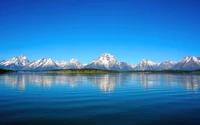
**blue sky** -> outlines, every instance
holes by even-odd
[[[0,59],[6,59],[23,54],[27,56],[31,61],[34,60],[45,57],[60,61],[75,58],[83,63],[87,63],[104,53],[112,53],[118,60],[136,64],[143,59],[149,59],[156,62],[160,62],[164,60],[168,60],[179,61],[184,57],[189,55],[200,56],[200,0],[122,0],[47,0],[0,0],[0,41],[1,45],[0,54]]]

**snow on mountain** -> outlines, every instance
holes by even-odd
[[[49,58],[44,58],[31,62],[30,63],[26,56],[20,55],[22,56],[15,57],[10,59],[6,61],[4,60],[0,61],[0,68],[2,68],[14,70],[40,70],[57,69],[61,69],[78,68],[82,68],[83,66],[79,61],[75,59],[71,59],[69,62],[65,61],[60,62],[56,61],[56,62]]]
[[[63,61],[59,62],[57,61],[55,62],[56,64],[59,68],[60,69],[67,69],[68,67],[68,62],[67,61]]]
[[[0,65],[5,62],[5,60],[1,60],[0,63]]]
[[[82,64],[77,60],[76,59],[72,59],[69,61],[64,61],[60,62],[56,61],[56,62],[49,58],[44,58],[31,62],[27,59],[27,57],[22,55],[17,57],[12,58],[8,60],[4,60],[0,61],[0,68],[2,68],[14,70],[39,70],[58,69],[65,69],[94,68],[99,69],[118,70],[195,70],[200,69],[200,57],[190,56],[185,57],[184,59],[179,62],[163,61],[165,62],[160,63],[156,63],[146,59],[142,60],[139,64],[135,65],[130,65],[125,62],[119,62],[113,55],[106,53],[104,54],[103,54],[95,60],[88,64]]]
[[[87,65],[89,64],[82,64],[83,68]]]
[[[198,57],[192,56],[188,56],[186,57],[171,68],[174,70],[195,70],[200,69],[200,59],[199,61]]]
[[[79,68],[77,69],[82,68],[83,68],[83,65],[77,60],[73,58],[68,62],[68,68],[70,69],[74,69]]]
[[[77,60],[73,58],[68,62],[67,61],[57,62],[56,63],[59,69],[78,69],[83,68],[83,65]]]
[[[130,63],[131,69],[134,69],[136,66],[137,65],[131,64]]]
[[[29,61],[26,56],[22,55],[21,56],[15,57],[10,59],[6,61],[5,60],[0,62],[0,67],[2,68],[14,70],[17,70],[26,68],[26,67],[29,63]]]
[[[131,70],[136,66],[134,65],[130,65],[125,62],[120,62],[120,65],[119,66],[121,70]]]
[[[146,59],[143,59],[140,63],[135,66],[134,70],[158,70],[159,63],[156,63]]]
[[[43,58],[38,60],[37,60],[30,63],[29,66],[30,69],[39,70],[45,70],[52,69],[56,69],[59,67],[57,65],[52,59],[48,58]]]
[[[121,69],[120,66],[120,62],[116,60],[114,56],[110,54],[106,53],[104,54],[103,54],[98,58],[95,60],[94,60],[89,64],[84,67],[84,68],[88,68],[103,69],[115,70],[119,70]]]
[[[100,69],[115,70],[132,70],[133,68],[133,67],[125,62],[120,62],[112,55],[108,53],[104,53],[106,54],[103,54],[98,58],[95,60],[94,60],[89,64],[83,67],[86,68],[91,68]]]
[[[159,64],[159,66],[158,66],[160,70],[166,70],[171,68],[178,62],[167,61],[169,60],[165,61]]]

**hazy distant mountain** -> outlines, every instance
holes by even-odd
[[[169,61],[165,61],[161,63],[160,63],[158,67],[159,70],[165,70],[170,69],[176,64],[178,63],[176,62]]]
[[[134,70],[132,69],[136,66],[134,65],[130,65],[125,62],[120,62],[120,65],[119,66],[121,70]]]
[[[78,69],[83,68],[83,64],[82,64],[77,60],[73,58],[68,62],[67,61],[57,62],[56,63],[60,70],[61,69]]]
[[[195,70],[200,69],[200,57],[190,56],[185,57],[184,59],[179,62],[165,61],[161,63],[156,63],[151,61],[147,59],[144,59],[139,63],[137,65],[129,64],[125,62],[121,62],[117,60],[114,56],[108,53],[104,53],[106,54],[103,54],[99,57],[88,64],[82,64],[77,60],[76,59],[72,59],[69,61],[63,61],[61,62],[55,61],[49,58],[43,58],[35,61],[29,62],[29,61],[26,56],[23,55],[9,59],[10,60],[1,60],[0,63],[0,68],[15,70],[38,70],[59,69],[72,69],[89,68],[102,69],[115,70],[119,70],[123,71],[128,70]]]
[[[68,67],[68,62],[67,61],[63,61],[59,62],[57,61],[55,62],[56,64],[59,68],[60,69],[67,69]]]

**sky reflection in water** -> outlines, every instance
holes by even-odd
[[[42,87],[44,88],[48,88],[52,86],[53,85],[62,85],[60,84],[68,85],[71,87],[76,87],[80,85],[88,84],[89,83],[94,86],[96,86],[103,92],[107,93],[112,92],[114,91],[116,87],[120,87],[125,86],[129,84],[135,85],[139,85],[146,89],[157,86],[164,86],[169,87],[178,86],[183,87],[187,90],[197,92],[200,87],[200,75],[190,74],[159,74],[131,73],[127,73],[105,74],[70,74],[54,73],[32,72],[26,73],[20,72],[22,73],[11,73],[0,75],[0,82],[1,82],[8,85],[9,86],[16,88],[20,90],[25,90],[29,84]]]

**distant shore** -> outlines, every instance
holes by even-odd
[[[126,71],[124,72],[135,73],[193,73],[200,74],[200,70],[132,70],[130,71]]]
[[[125,71],[111,70],[95,69],[86,68],[84,69],[60,69],[44,70],[9,70],[0,68],[0,73],[15,72],[19,72],[17,71],[24,72],[43,72],[60,73],[71,73],[88,74],[99,74],[116,73],[176,73],[180,74],[181,73],[185,73],[200,74],[200,70],[131,70]]]
[[[10,72],[16,72],[13,70],[9,70],[0,68],[0,74]]]
[[[49,72],[64,73],[76,73],[91,74],[98,74],[113,73],[118,73],[119,71],[112,70],[108,70],[94,69],[58,69],[56,70],[46,70]]]
[[[98,73],[193,73],[200,74],[200,70],[190,70],[192,71],[188,70],[131,70],[125,71],[109,70],[93,69],[57,69],[55,70],[46,70],[49,72],[64,73],[92,73],[90,74],[95,73],[93,74]]]

